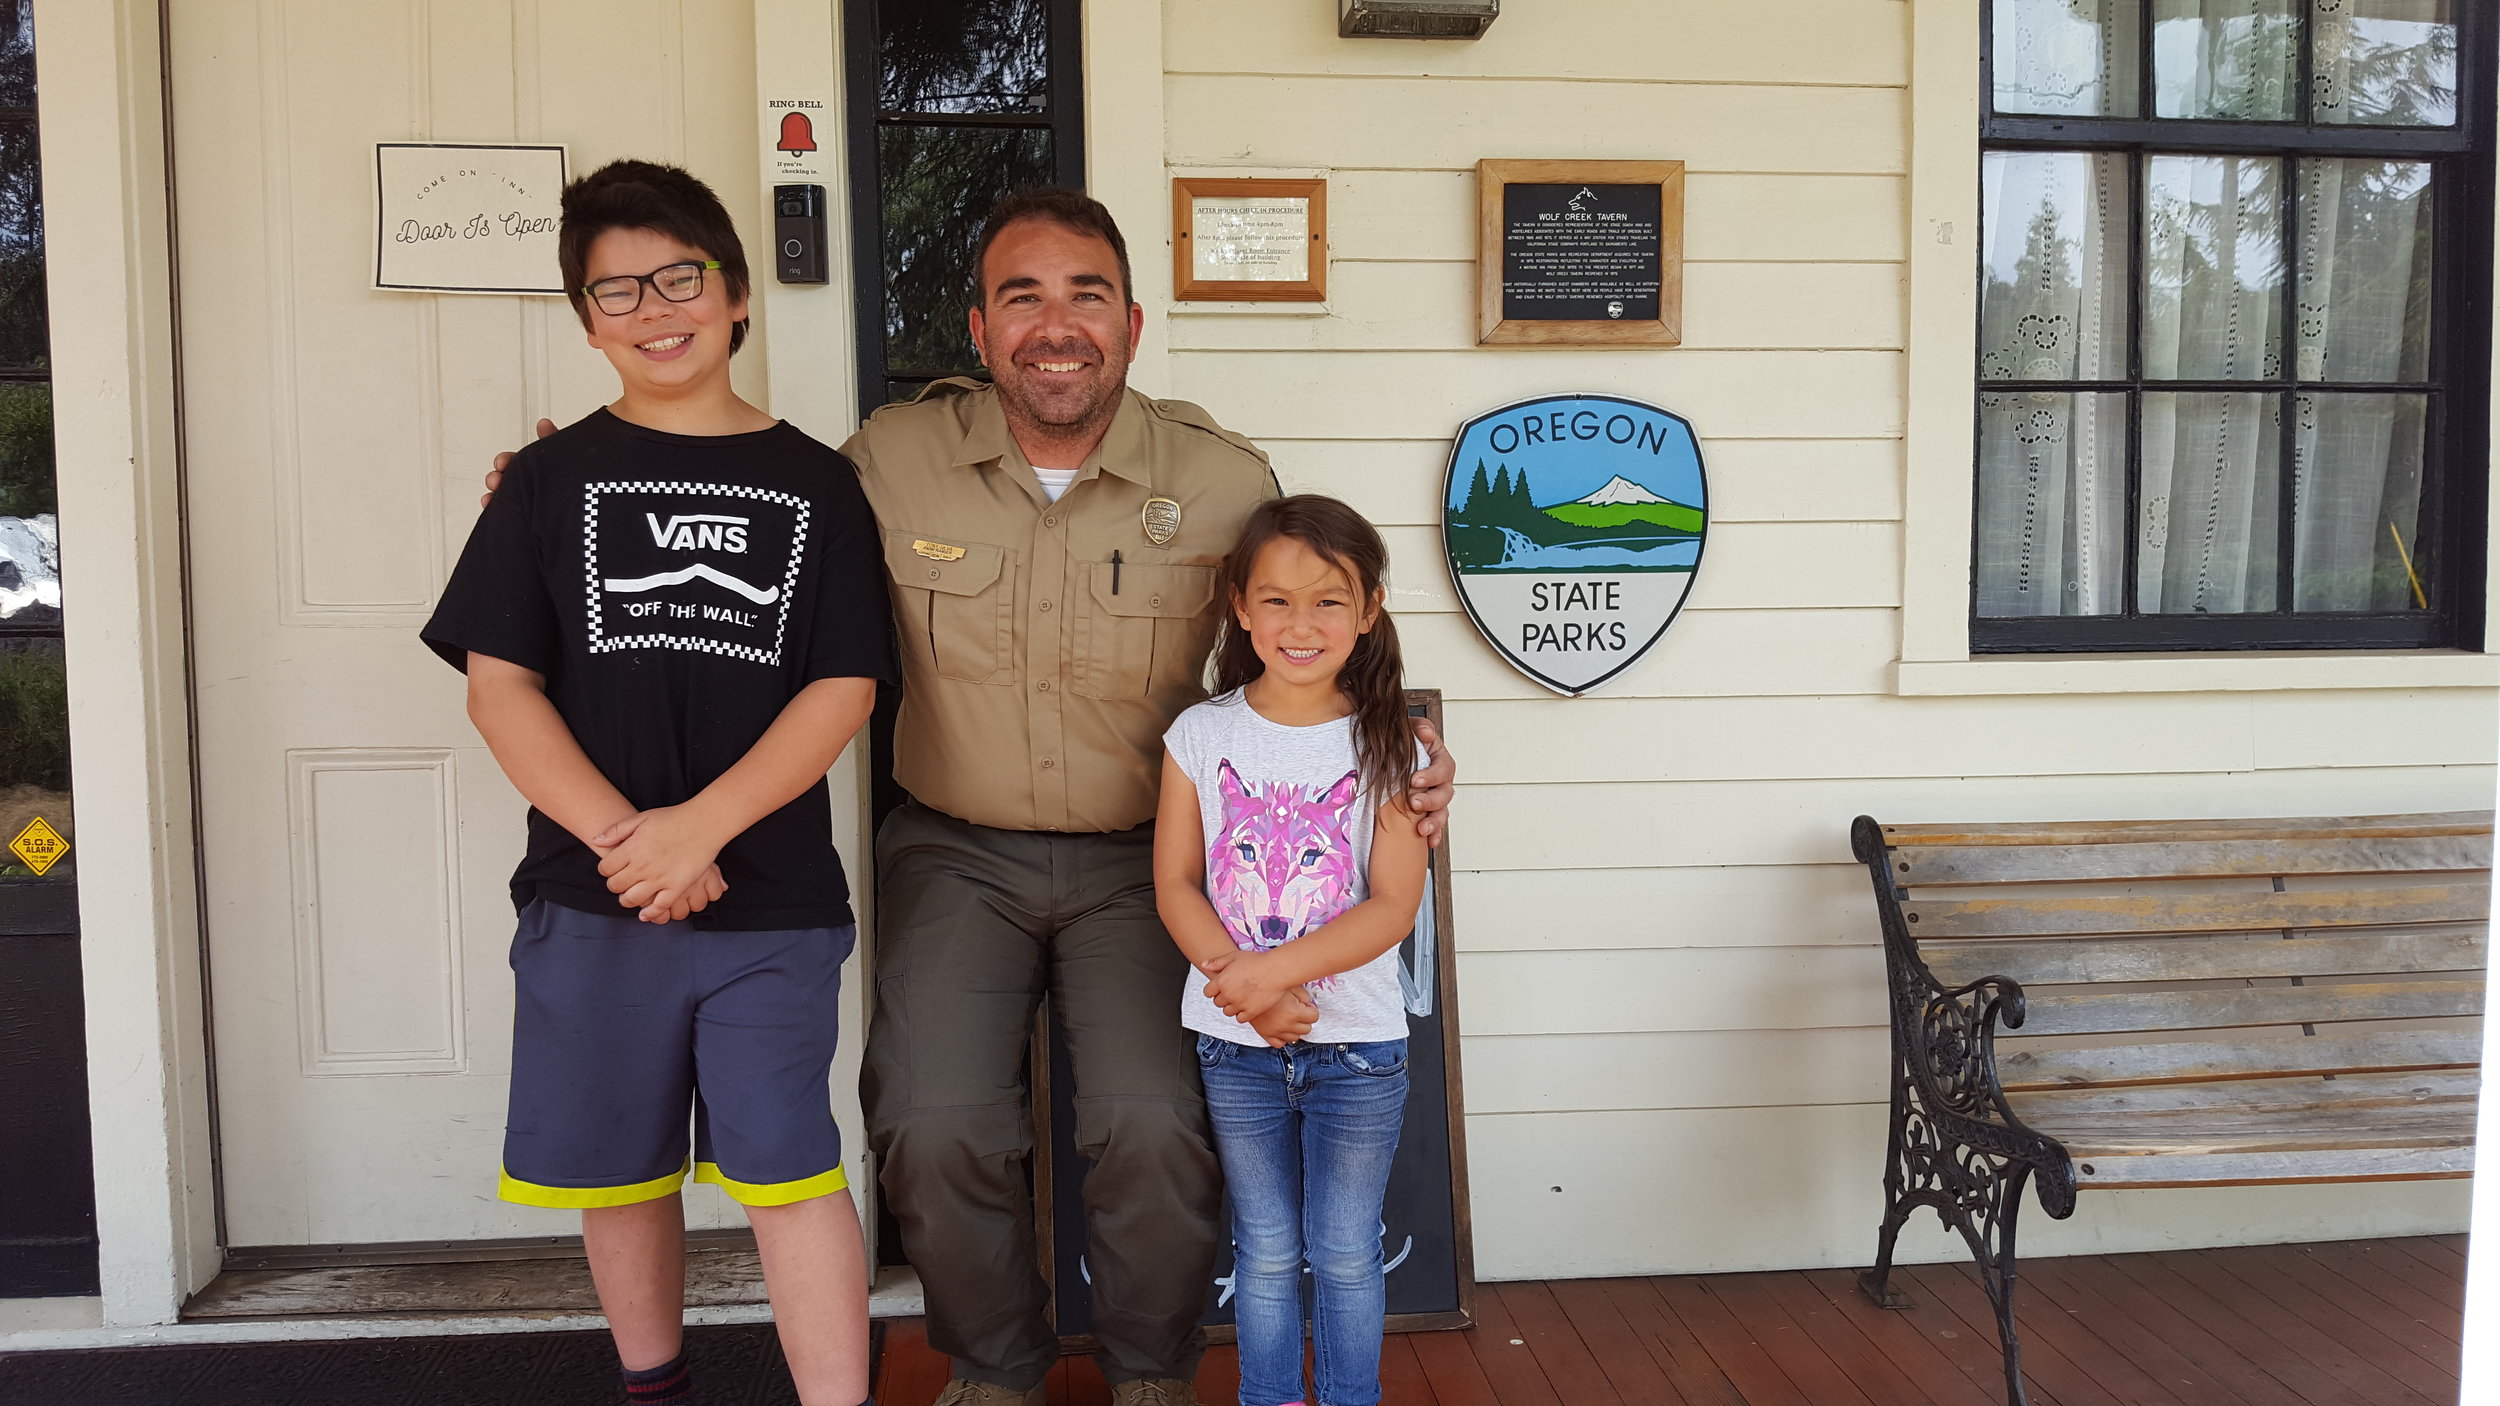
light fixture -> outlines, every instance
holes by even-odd
[[[1500,0],[1340,0],[1340,37],[1384,37],[1473,39],[1480,37],[1500,13]]]

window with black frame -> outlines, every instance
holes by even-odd
[[[915,396],[931,379],[982,373],[965,327],[975,278],[971,257],[984,213],[1003,193],[1032,184],[1083,185],[1078,0],[848,0],[846,9],[852,218],[862,411]]]
[[[94,1294],[98,1271],[86,1082],[77,891],[76,831],[72,810],[42,199],[32,5],[26,0],[0,0],[0,1071],[0,1161],[37,1171],[0,1198],[0,1298]]]
[[[2474,0],[1991,0],[1985,33],[1972,647],[1980,652],[2472,647],[2478,643],[2491,315],[2492,17]]]

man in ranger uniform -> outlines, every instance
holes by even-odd
[[[1253,505],[1278,493],[1264,453],[1190,403],[1153,400],[1125,386],[1142,325],[1122,236],[1104,207],[1076,191],[1043,188],[1006,197],[984,225],[970,334],[994,380],[942,379],[909,404],[883,407],[845,444],[876,514],[892,588],[904,684],[895,740],[895,778],[910,796],[877,834],[875,997],[862,1090],[881,1187],[925,1292],[929,1341],[954,1362],[937,1406],[1038,1406],[1059,1347],[1047,1319],[1025,1167],[1035,1148],[1025,1073],[1037,1002],[1050,993],[1073,1061],[1077,1146],[1092,1163],[1085,1192],[1096,1357],[1120,1406],[1188,1406],[1219,1237],[1220,1185],[1193,1048],[1172,1007],[1187,967],[1156,913],[1150,859],[1165,728],[1199,698],[1218,619],[1215,569]],[[1414,780],[1421,828],[1437,840],[1455,773],[1436,736],[1418,724],[1432,764]]]
[[[955,1359],[945,1403],[1038,1403],[1058,1347],[1047,1321],[1024,1167],[1034,1145],[1023,1074],[1038,999],[1049,991],[1074,1064],[1076,1143],[1093,1164],[1084,1189],[1097,1358],[1121,1406],[1192,1402],[1198,1333],[1220,1235],[1220,1187],[1193,1050],[1171,1010],[1186,967],[1156,915],[1150,862],[1164,728],[1204,694],[1203,675],[1219,617],[1214,570],[1252,507],[1278,491],[1264,454],[1190,403],[1152,400],[1125,387],[1142,324],[1121,234],[1102,205],[1072,190],[1011,195],[990,214],[976,259],[981,283],[969,330],[994,381],[941,380],[911,404],[880,409],[847,444],[880,521],[905,665],[894,774],[911,798],[878,833],[876,987],[863,1090],[881,1183],[926,1292],[930,1341]],[[1417,784],[1436,834],[1453,767],[1437,753]]]

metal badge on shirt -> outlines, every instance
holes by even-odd
[[[1156,546],[1166,545],[1176,534],[1181,521],[1181,505],[1175,500],[1163,497],[1148,498],[1142,510],[1141,517],[1144,535]]]

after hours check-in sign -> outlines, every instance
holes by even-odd
[[[1536,682],[1567,696],[1587,692],[1627,669],[1661,638],[1688,595],[1709,527],[1707,486],[1696,438],[1687,420],[1661,408],[1611,395],[1573,394],[1527,400],[1478,416],[1463,426],[1453,446],[1445,491],[1444,530],[1449,565],[1463,605],[1479,630],[1512,664]]]

